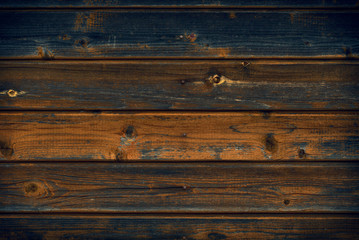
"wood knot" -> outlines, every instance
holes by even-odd
[[[75,40],[75,45],[79,47],[85,48],[89,47],[88,46],[89,41],[86,39],[78,39],[80,40]]]
[[[290,204],[290,200],[286,199],[282,202],[286,205],[289,205]]]
[[[7,91],[7,95],[10,97],[16,97],[18,94],[18,92],[12,89],[10,89]]]
[[[6,158],[10,158],[13,155],[14,151],[12,147],[11,147],[9,143],[1,141],[0,142],[0,151],[2,155]]]
[[[26,185],[25,188],[25,192],[28,193],[33,193],[37,191],[38,190],[38,186],[34,183],[30,183]]]
[[[44,185],[44,184],[37,182],[29,182],[24,184],[24,190],[25,196],[30,197],[40,197],[48,194]]]
[[[134,126],[130,125],[125,129],[124,133],[125,131],[125,136],[128,138],[132,138],[136,136],[136,132]]]
[[[211,84],[215,85],[219,85],[223,83],[224,83],[224,79],[221,75],[215,74],[211,76],[208,79]]]
[[[277,141],[274,137],[273,134],[267,134],[264,139],[264,145],[266,150],[270,152],[274,152],[276,151],[278,146],[277,147],[278,143]]]
[[[298,153],[299,158],[305,158],[306,156],[305,150],[304,149],[300,149],[299,148]]]

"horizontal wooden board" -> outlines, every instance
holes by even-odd
[[[218,7],[274,7],[272,8],[281,7],[293,7],[297,8],[310,7],[357,7],[358,3],[357,0],[335,0],[331,1],[315,0],[255,0],[195,0],[134,0],[75,0],[70,1],[56,0],[19,0],[15,1],[11,0],[1,0],[0,7],[7,7],[18,8],[29,7],[33,8],[38,7],[93,7]]]
[[[357,58],[359,50],[359,11],[245,11],[236,10],[232,11],[200,10],[167,11],[153,10],[115,10],[99,11],[66,10],[62,11],[0,11],[0,33],[1,37],[0,52],[0,58],[60,59],[65,58],[104,58],[141,57],[226,58],[261,57],[282,57]]]
[[[359,63],[355,61],[288,61],[284,60],[202,61],[186,60],[182,61],[170,60],[149,61],[144,61],[33,61],[24,62],[4,61],[0,62],[0,108],[7,109],[107,109],[145,110],[168,109],[191,110],[197,109],[204,110],[253,110],[275,109],[308,110],[333,110],[344,109],[355,110],[359,109]]]
[[[0,112],[0,124],[1,160],[79,160],[126,161],[139,160],[143,161],[178,160],[188,161],[193,160],[304,160],[356,160],[359,156],[358,122],[359,118],[359,112],[336,112],[332,113],[298,112],[174,112],[136,112],[132,113],[120,112],[96,112],[92,113],[64,112],[43,112]]]
[[[212,240],[229,239],[349,239],[359,239],[359,217],[348,215],[259,215],[248,215],[192,216],[183,216],[179,215],[171,216],[140,216],[132,215],[128,216],[78,215],[74,216],[64,215],[48,215],[44,216],[34,215],[0,215],[0,239],[66,239],[70,237],[74,239],[183,239],[208,239]]]
[[[341,212],[359,212],[359,165],[356,161],[345,163],[204,163],[161,163],[74,163],[70,164],[42,163],[6,163],[0,164],[1,177],[0,182],[0,212],[25,212],[29,211],[52,212],[149,212],[168,213],[172,212],[189,213],[197,213],[282,212]]]

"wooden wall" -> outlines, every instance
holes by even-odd
[[[1,0],[0,8],[0,239],[322,239],[359,239],[359,9],[357,0],[294,0],[237,0],[83,0],[64,1],[58,0]]]

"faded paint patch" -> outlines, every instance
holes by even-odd
[[[187,34],[185,35],[187,40],[191,42],[195,42],[197,38],[197,35],[194,33],[190,33],[192,34]]]
[[[45,47],[38,47],[37,50],[37,55],[41,57],[43,59],[47,60],[54,59],[55,56],[54,53]]]
[[[101,12],[92,12],[90,13],[78,13],[76,16],[75,20],[74,29],[75,31],[88,32],[104,32],[103,27],[104,19],[106,18],[106,14]]]
[[[292,13],[294,14],[290,14],[290,19],[292,24],[297,24],[301,26],[308,27],[312,28],[315,27],[319,30],[325,30],[327,25],[328,20],[328,16],[320,16],[309,14],[296,14]]]

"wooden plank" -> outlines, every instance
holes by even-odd
[[[4,163],[0,165],[1,176],[0,183],[0,212],[118,212],[129,213],[133,212],[156,213],[260,213],[276,212],[280,213],[297,212],[338,213],[354,213],[359,211],[359,164],[355,162],[337,163],[201,163],[161,163],[75,163],[69,164],[47,163]]]
[[[72,0],[69,4],[69,1],[57,0],[39,0],[35,1],[25,0],[19,0],[15,1],[11,0],[1,0],[0,7],[22,8],[49,7],[57,8],[65,7],[69,8],[76,7],[214,7],[218,8],[223,7],[271,7],[275,8],[280,7],[291,7],[298,8],[313,7],[317,8],[326,7],[357,7],[358,5],[357,0],[337,0],[333,1],[313,0],[253,0],[240,1],[236,0],[150,0],[105,0]]]
[[[0,112],[1,160],[72,160],[131,161],[135,160],[146,161],[152,160],[159,161],[163,160],[167,161],[180,160],[186,161],[197,160],[301,160],[356,160],[359,156],[358,120],[359,116],[358,112],[317,113],[313,112],[302,113],[298,112],[221,112],[214,113],[208,112],[152,112],[130,113],[120,112],[116,113],[106,112],[89,113],[49,112]]]
[[[357,239],[359,235],[359,216],[342,215],[253,215],[240,215],[200,216],[192,215],[186,216],[180,215],[140,216],[132,215],[128,216],[90,215],[78,215],[74,216],[64,215],[4,215],[0,216],[0,239],[65,239],[70,236],[74,239],[182,239],[286,239]]]
[[[267,109],[314,110],[333,110],[344,109],[355,110],[359,109],[359,65],[357,61],[288,61],[284,60],[210,61],[162,61],[149,61],[56,61],[22,62],[6,61],[0,62],[0,108],[9,109],[108,109],[145,110],[168,109],[191,110],[199,109],[216,110],[263,110]]]
[[[359,13],[355,11],[245,11],[236,10],[232,11],[200,10],[167,11],[153,10],[112,10],[103,11],[99,10],[87,11],[66,10],[62,11],[0,11],[0,35],[2,36],[0,48],[0,58],[60,59],[65,58],[91,58],[154,57],[211,58],[278,57],[288,58],[292,57],[341,58],[357,58],[359,50],[358,44],[359,34]]]

